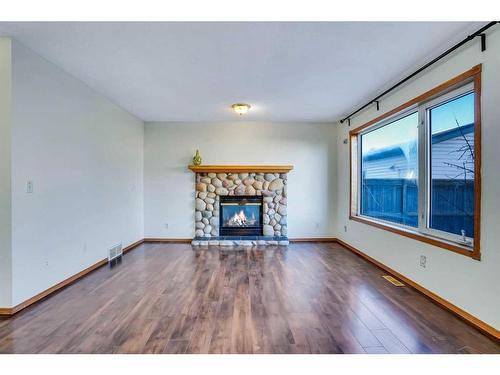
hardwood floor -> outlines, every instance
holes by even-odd
[[[500,345],[438,306],[409,287],[396,287],[382,278],[383,272],[335,243],[301,243],[282,248],[227,250],[215,248],[196,250],[185,244],[145,244],[125,256],[121,264],[113,268],[103,267],[58,293],[10,318],[0,319],[0,353],[500,353]]]

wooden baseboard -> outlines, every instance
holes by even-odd
[[[0,316],[11,316],[26,308],[31,305],[40,301],[52,294],[70,285],[88,274],[93,271],[99,268],[108,263],[107,257],[99,261],[85,269],[70,277],[47,289],[25,301],[11,308],[0,308]],[[130,251],[140,245],[144,242],[144,240],[140,240],[123,249],[124,254]]]
[[[291,243],[296,243],[315,242],[321,243],[332,242],[336,242],[337,239],[334,237],[311,237],[309,238],[290,238],[289,241]]]
[[[442,307],[456,315],[470,325],[491,337],[499,341],[500,341],[500,331],[453,304],[417,283],[389,267],[366,254],[360,250],[345,242],[339,239],[335,239],[337,243],[388,273],[402,281],[427,297]]]
[[[125,254],[139,246],[145,242],[144,239],[140,239],[142,240],[139,240],[126,247],[122,250],[123,252],[123,254]]]
[[[190,244],[192,241],[192,239],[182,238],[145,238],[143,243],[175,243]]]

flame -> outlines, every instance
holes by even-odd
[[[256,220],[254,215],[252,212],[252,216],[249,221],[246,216],[243,209],[238,212],[240,213],[236,213],[226,222],[231,226],[244,226],[251,225],[255,224]]]

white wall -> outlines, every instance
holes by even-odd
[[[98,94],[54,65],[14,41],[13,45],[12,82],[12,202],[13,306],[23,301],[84,269],[107,256],[107,248],[121,242],[126,246],[143,238],[143,123]],[[28,179],[34,182],[34,193],[25,192]]]
[[[200,151],[204,164],[294,164],[294,169],[288,175],[288,237],[293,238],[334,236],[333,198],[330,194],[334,191],[336,166],[335,157],[335,142],[336,126],[332,124],[286,123],[255,123],[234,121],[219,123],[145,123],[145,158],[144,179],[145,201],[145,237],[168,238],[192,238],[194,234],[194,174],[187,169],[197,148]]]
[[[10,306],[11,302],[11,269],[12,265],[11,248],[11,159],[10,154],[11,132],[11,40],[8,38],[0,38],[0,307]]]
[[[347,137],[349,128],[345,125],[340,126],[337,140],[338,154],[338,182],[336,211],[338,215],[337,232],[338,237],[413,280],[494,327],[500,330],[500,228],[499,223],[500,201],[500,173],[498,153],[498,144],[500,136],[500,28],[495,28],[488,35],[487,44],[488,50],[481,54],[478,42],[471,44],[424,74],[418,79],[381,100],[381,113],[372,108],[363,112],[351,120],[351,128],[361,125],[374,117],[395,107],[480,63],[483,63],[482,84],[482,188],[481,248],[482,260],[479,261],[357,222],[349,221],[349,149],[342,141]],[[427,268],[418,267],[420,254],[427,255]],[[344,233],[344,225],[348,225],[348,231]]]

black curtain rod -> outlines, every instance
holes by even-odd
[[[484,32],[485,31],[499,22],[500,21],[492,21],[487,24],[460,42],[456,44],[414,72],[398,82],[382,93],[341,120],[340,119],[340,123],[344,122],[354,115],[361,111],[367,107],[372,104],[377,104],[377,110],[379,105],[378,101],[380,98],[409,80],[424,70],[452,52],[473,39],[478,36],[481,36],[481,48],[483,52],[486,48],[486,40]]]

